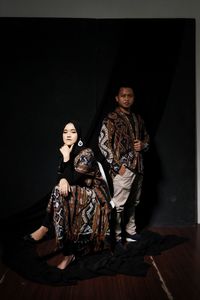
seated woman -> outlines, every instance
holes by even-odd
[[[109,198],[109,193],[107,185],[102,177],[96,160],[95,159],[93,151],[89,148],[84,147],[81,137],[81,131],[79,122],[75,120],[69,120],[64,128],[62,136],[64,145],[60,149],[62,159],[59,167],[57,185],[53,188],[47,208],[47,215],[41,227],[31,234],[25,237],[25,239],[34,242],[42,239],[49,229],[50,222],[52,222],[55,230],[56,241],[58,248],[63,248],[64,260],[56,267],[63,269],[74,259],[76,253],[86,254],[92,251],[100,251],[104,246],[104,239],[109,226],[109,215],[110,211]]]

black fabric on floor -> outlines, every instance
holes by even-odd
[[[60,270],[54,266],[50,266],[46,261],[46,257],[40,257],[37,252],[37,247],[28,242],[26,242],[19,236],[14,237],[13,235],[4,239],[3,244],[3,262],[10,268],[15,271],[23,277],[32,281],[45,284],[56,285],[68,285],[75,284],[80,280],[92,278],[103,275],[113,276],[117,274],[125,274],[131,276],[146,276],[150,265],[144,261],[144,255],[153,256],[162,254],[162,252],[189,240],[187,238],[174,235],[161,235],[151,231],[145,230],[141,232],[141,239],[140,241],[128,243],[125,248],[119,243],[117,244],[113,253],[107,249],[100,253],[92,254],[81,257],[79,257],[64,270]]]

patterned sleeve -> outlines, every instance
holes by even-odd
[[[144,144],[145,145],[143,150],[146,151],[149,149],[150,139],[148,132],[147,132],[145,124],[143,119],[140,116],[140,122],[141,126],[140,124],[141,127],[140,131],[142,135],[141,138],[141,139]]]
[[[95,170],[94,167],[94,163],[95,159],[94,154],[92,150],[93,149],[87,148],[81,151],[75,159],[74,163],[75,167],[75,171],[82,174],[94,175]]]
[[[119,170],[121,166],[121,164],[119,160],[118,161],[115,155],[112,143],[112,138],[114,134],[115,130],[115,127],[113,123],[109,118],[105,118],[102,124],[102,125],[99,136],[99,148],[101,152],[106,159],[109,164],[113,170],[114,170],[117,174]]]

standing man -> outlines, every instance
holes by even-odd
[[[110,113],[104,118],[100,132],[99,139],[99,149],[106,159],[109,165],[109,169],[113,182],[113,197],[111,201],[111,205],[116,208],[116,215],[115,236],[117,241],[123,238],[127,241],[136,241],[140,239],[140,235],[136,232],[135,215],[135,207],[139,204],[142,187],[143,177],[143,153],[149,149],[149,136],[146,130],[143,120],[140,115],[136,114],[131,111],[132,105],[134,104],[135,98],[134,92],[132,87],[126,85],[120,87],[115,98],[117,103],[117,107],[114,111]],[[125,237],[122,237],[122,223],[124,229]]]

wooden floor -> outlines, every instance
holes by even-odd
[[[119,275],[115,276],[104,276],[88,280],[79,281],[77,285],[56,287],[34,283],[24,279],[1,263],[0,266],[0,299],[3,300],[66,300],[94,300],[158,300],[200,300],[200,225],[191,227],[177,228],[172,227],[168,228],[149,228],[153,231],[163,234],[175,234],[181,236],[188,237],[189,241],[164,252],[158,256],[144,258],[152,265],[145,277],[139,277]]]

